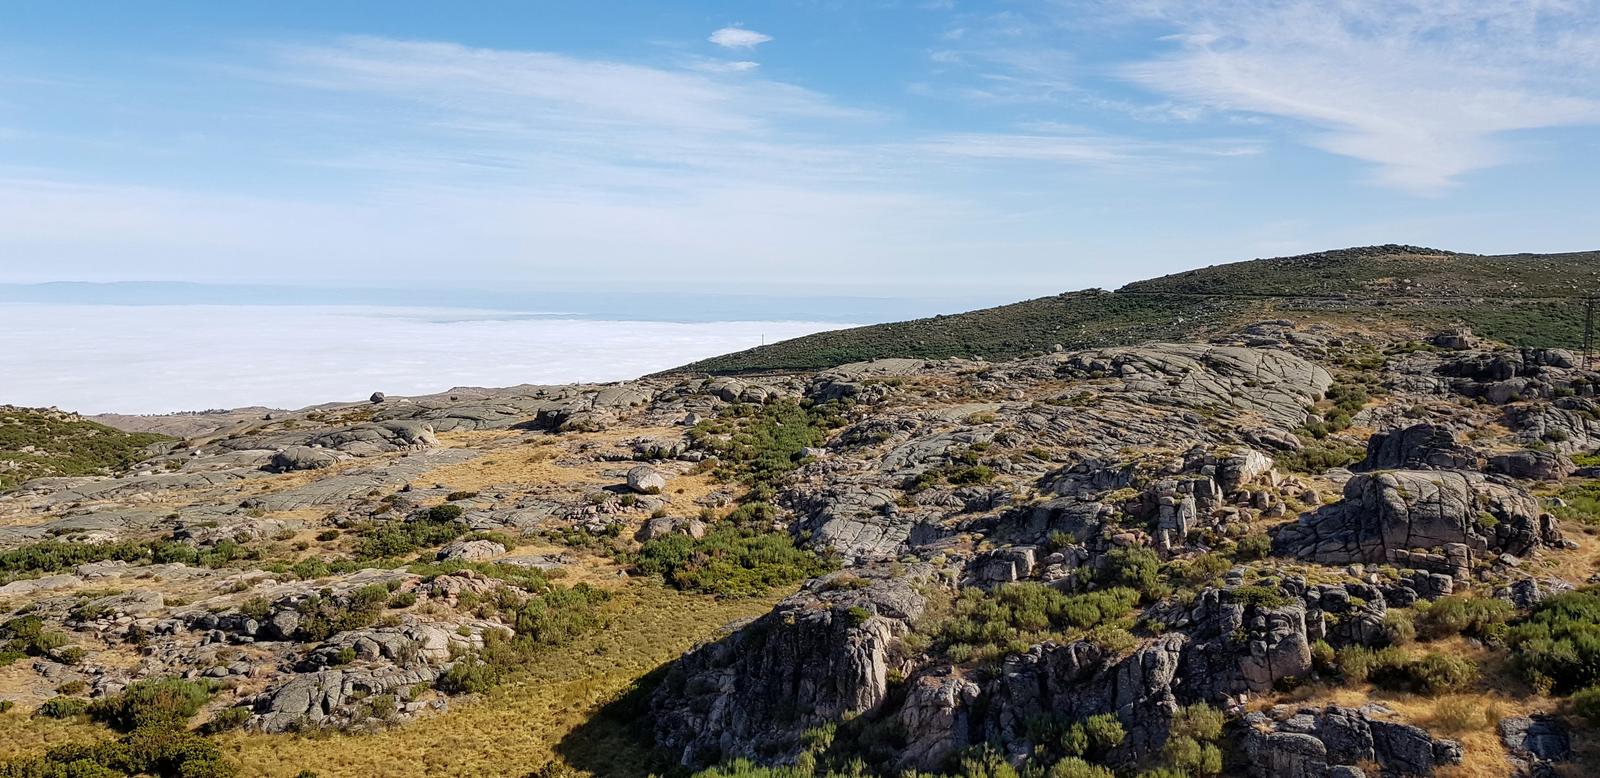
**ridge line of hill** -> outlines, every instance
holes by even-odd
[[[656,375],[693,373],[738,374],[822,369],[847,363],[887,357],[1004,359],[1056,349],[1131,345],[1158,340],[1195,340],[1261,319],[1285,319],[1306,323],[1354,317],[1369,326],[1413,330],[1464,325],[1497,340],[1517,345],[1573,347],[1581,343],[1587,302],[1600,294],[1600,252],[1483,255],[1396,244],[1388,244],[1214,265],[1129,283],[1115,290],[1087,289],[965,312],[823,332],[695,362]]]

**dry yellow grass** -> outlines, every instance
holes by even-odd
[[[104,726],[83,721],[66,721],[34,717],[30,711],[19,707],[0,715],[0,761],[41,754],[50,747],[78,743],[87,743],[114,736],[113,732]]]
[[[222,741],[246,776],[292,776],[306,768],[322,776],[459,776],[524,775],[557,758],[597,775],[644,774],[644,757],[634,736],[602,721],[583,726],[595,719],[595,712],[630,687],[636,680],[717,632],[721,625],[767,611],[774,599],[726,601],[674,592],[653,584],[639,584],[617,592],[608,624],[598,632],[543,657],[524,676],[476,700],[458,701],[448,712],[375,734],[308,736],[245,734],[229,736]]]
[[[1368,685],[1345,687],[1310,686],[1282,695],[1264,698],[1259,702],[1262,709],[1281,702],[1309,706],[1337,705],[1355,707],[1378,702],[1394,711],[1394,720],[1426,727],[1437,736],[1455,739],[1462,743],[1464,755],[1462,764],[1441,769],[1437,774],[1441,778],[1503,778],[1508,772],[1507,754],[1497,734],[1500,718],[1550,711],[1555,704],[1552,700],[1534,695],[1517,677],[1501,654],[1474,645],[1460,637],[1423,644],[1428,649],[1469,659],[1480,668],[1481,677],[1476,685],[1465,693],[1436,698],[1389,691]]]
[[[492,450],[471,460],[430,470],[413,480],[417,483],[439,483],[453,489],[478,490],[500,485],[541,486],[557,485],[581,490],[582,486],[589,484],[599,485],[605,482],[602,473],[610,463],[589,463],[579,466],[562,465],[550,457],[546,446],[524,445]]]

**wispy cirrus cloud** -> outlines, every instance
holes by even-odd
[[[53,181],[45,174],[0,179],[0,255],[33,256],[45,250],[71,264],[112,273],[100,258],[110,250],[147,273],[166,277],[237,278],[250,267],[272,273],[435,281],[462,276],[590,279],[599,271],[639,283],[706,284],[737,276],[750,283],[789,284],[822,277],[904,289],[935,267],[949,267],[957,284],[974,282],[966,261],[973,229],[989,229],[1014,208],[991,200],[982,189],[1000,181],[1010,197],[1023,189],[1047,192],[1067,177],[1192,167],[1217,154],[1205,144],[1152,143],[1059,125],[997,121],[972,131],[910,126],[898,115],[861,108],[821,92],[767,76],[753,64],[678,56],[654,63],[450,43],[360,36],[255,47],[252,59],[221,67],[217,92],[257,88],[272,99],[247,106],[269,126],[238,125],[232,134],[203,124],[223,111],[198,113],[196,129],[218,137],[233,179],[283,174],[301,183],[243,196],[170,185]],[[1010,255],[1018,259],[1055,248],[1031,242]]]
[[[1600,123],[1600,4],[1587,0],[1555,2],[1506,2],[1502,0],[1391,0],[1351,3],[1195,0],[1161,1],[1139,5],[1138,16],[1172,27],[1171,53],[1123,66],[1119,72],[1140,85],[1184,102],[1220,110],[1277,117],[1304,128],[1300,137],[1320,150],[1373,163],[1379,184],[1427,195],[1455,186],[1465,174],[1511,161],[1519,152],[1508,136],[1515,131]]]

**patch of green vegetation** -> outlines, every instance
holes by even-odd
[[[1120,587],[1071,596],[1041,583],[1023,582],[1004,585],[987,592],[974,588],[965,589],[956,597],[948,615],[928,626],[924,637],[931,649],[959,662],[992,660],[1009,653],[1019,653],[1040,642],[1095,637],[1093,631],[1102,627],[1127,630],[1141,594],[1135,589]]]
[[[1104,586],[1129,588],[1139,593],[1148,603],[1162,599],[1171,594],[1171,587],[1166,581],[1166,570],[1156,552],[1148,547],[1119,547],[1107,553],[1097,568],[1083,568],[1080,572]]]
[[[144,459],[146,447],[172,438],[150,433],[128,433],[69,414],[52,410],[0,406],[0,493],[34,478],[50,476],[78,476],[115,474]]]
[[[1515,668],[1537,689],[1547,689],[1563,693],[1600,684],[1600,594],[1593,587],[1558,594],[1540,601],[1524,620],[1507,630],[1506,638]]]
[[[1374,649],[1363,646],[1347,646],[1337,652],[1337,666],[1344,679],[1355,682],[1370,681],[1375,685],[1392,690],[1413,692],[1430,696],[1460,691],[1478,678],[1478,667],[1467,659],[1433,651],[1416,656],[1405,649],[1396,646]]]
[[[130,732],[143,727],[177,727],[185,725],[210,699],[215,689],[210,683],[176,678],[156,678],[135,681],[118,694],[97,700],[89,706],[88,712],[91,717],[121,731]]]
[[[237,773],[214,742],[187,729],[189,720],[210,698],[214,688],[204,683],[172,678],[137,680],[120,694],[91,703],[75,698],[53,698],[40,708],[41,715],[63,717],[87,714],[126,734],[114,739],[52,747],[41,756],[13,760],[0,766],[0,778],[106,778],[139,775],[185,778],[229,778]]]
[[[372,584],[358,589],[344,596],[312,595],[295,606],[301,618],[296,629],[296,638],[301,641],[312,642],[324,640],[337,633],[366,627],[377,621],[381,614],[390,594],[388,588],[379,584]]]
[[[163,540],[146,542],[124,541],[112,543],[91,543],[56,540],[48,540],[0,552],[0,581],[8,581],[68,570],[82,564],[105,561],[150,562],[159,564],[180,563],[195,566],[220,567],[236,560],[256,558],[258,552],[233,541],[222,541],[206,550],[185,543]]]
[[[1348,467],[1361,461],[1365,458],[1366,453],[1364,448],[1329,438],[1319,439],[1312,433],[1312,439],[1305,442],[1302,450],[1283,452],[1276,456],[1276,463],[1290,471],[1309,474],[1320,474],[1330,469]]]
[[[359,560],[391,559],[413,553],[420,549],[443,545],[467,534],[469,528],[458,520],[463,512],[459,505],[448,503],[419,511],[400,521],[376,522],[366,524],[358,529],[361,539],[354,556]]]
[[[45,629],[43,619],[35,615],[22,615],[10,619],[0,625],[0,638],[5,641],[0,647],[0,666],[8,665],[26,656],[45,656],[67,647],[68,637],[63,632]]]
[[[1451,595],[1432,602],[1419,602],[1415,607],[1418,617],[1416,625],[1418,633],[1425,639],[1433,640],[1459,634],[1485,641],[1498,641],[1504,637],[1508,620],[1515,614],[1515,608],[1509,603],[1499,599]]]
[[[751,503],[743,506],[731,516],[718,522],[700,539],[676,533],[648,540],[631,559],[636,568],[647,575],[660,575],[670,584],[680,589],[738,597],[763,594],[778,586],[787,586],[827,572],[836,566],[834,561],[796,545],[788,534],[770,530],[772,516],[777,510],[764,503]]]
[[[947,454],[945,464],[922,472],[905,484],[906,491],[915,493],[933,487],[942,482],[955,486],[977,486],[992,483],[996,474],[994,470],[980,461],[982,453],[989,447],[981,443]]]
[[[1600,285],[1600,256],[1595,253],[1487,256],[1460,254],[1427,248],[1389,245],[1219,265],[1129,284],[1114,292],[1088,290],[951,315],[820,333],[692,363],[680,371],[728,373],[821,368],[882,357],[938,358],[980,356],[996,360],[1049,351],[1058,344],[1071,349],[1199,339],[1222,328],[1255,319],[1280,318],[1302,321],[1358,316],[1416,326],[1439,327],[1465,323],[1481,335],[1520,346],[1575,347],[1583,333],[1583,304],[1571,291]],[[1406,298],[1406,306],[1394,306],[1395,298]]]
[[[599,607],[611,597],[606,591],[581,583],[571,587],[552,586],[537,594],[523,597],[501,589],[501,599],[491,605],[498,610],[502,619],[514,625],[514,632],[510,636],[495,630],[485,631],[485,647],[475,654],[458,658],[435,682],[439,689],[448,693],[481,693],[490,689],[543,652],[563,645],[600,627]]]
[[[842,424],[845,406],[835,403],[817,405],[788,398],[780,398],[761,404],[739,403],[729,406],[718,418],[701,422],[689,431],[689,439],[695,447],[713,454],[719,462],[714,473],[723,480],[743,482],[755,490],[774,487],[781,478],[796,467],[803,449],[819,446],[824,442],[829,430]]]
[[[1549,504],[1549,510],[1560,519],[1579,522],[1590,525],[1600,525],[1600,481],[1584,481],[1570,484],[1562,488],[1555,496],[1562,504]]]

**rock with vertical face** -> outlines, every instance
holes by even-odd
[[[1512,482],[1461,471],[1392,471],[1355,475],[1345,483],[1343,500],[1301,516],[1298,524],[1279,531],[1273,543],[1280,552],[1323,563],[1394,562],[1412,549],[1434,549],[1459,544],[1481,553],[1491,551],[1525,555],[1562,542],[1553,518],[1543,513],[1536,498]]]

